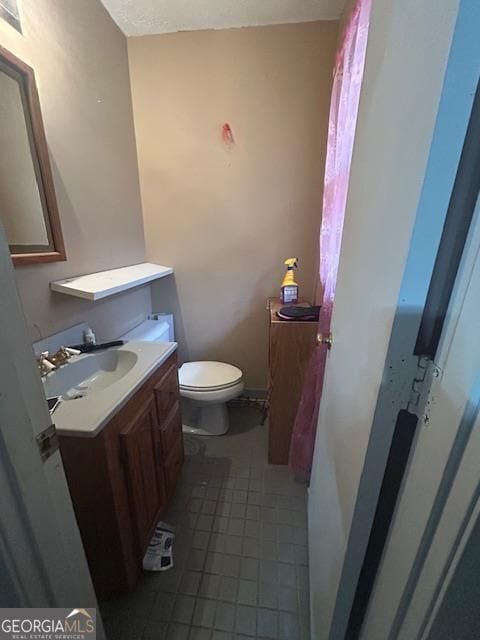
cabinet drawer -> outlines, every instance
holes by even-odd
[[[184,452],[183,437],[181,433],[169,454],[164,467],[166,482],[166,488],[169,500],[175,492],[176,486],[181,474],[184,458]]]
[[[155,386],[155,393],[158,418],[160,424],[167,419],[179,397],[179,387],[176,361],[167,371],[161,379]]]
[[[170,454],[176,443],[177,439],[182,437],[182,422],[179,403],[177,401],[174,405],[168,418],[160,424],[160,430],[159,428],[161,442],[162,458],[165,460]]]

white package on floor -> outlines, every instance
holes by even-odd
[[[143,569],[149,571],[165,571],[173,567],[173,540],[175,536],[173,527],[164,522],[160,521],[155,528],[152,538],[143,559]]]

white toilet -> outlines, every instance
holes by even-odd
[[[244,388],[243,375],[240,369],[232,365],[220,362],[210,361],[198,361],[184,363],[180,368],[179,373],[180,394],[182,401],[182,407],[183,429],[184,433],[216,436],[225,434],[229,429],[228,415],[226,403],[240,395]]]
[[[179,370],[180,393],[182,405],[183,432],[191,434],[219,436],[225,434],[229,429],[228,415],[226,403],[240,395],[244,388],[243,375],[240,369],[230,364],[212,361],[199,361],[184,363]],[[149,319],[121,337],[125,340],[139,340],[155,342],[168,341],[174,341],[174,333],[173,316],[169,314],[153,314]]]

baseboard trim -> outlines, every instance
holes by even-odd
[[[251,389],[248,388],[243,390],[242,396],[257,399],[265,400],[267,397],[267,389]]]

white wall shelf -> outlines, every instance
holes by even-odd
[[[71,278],[59,281],[51,282],[50,286],[53,291],[86,299],[91,301],[95,301],[167,276],[173,273],[173,268],[149,263],[143,263],[129,266]]]

